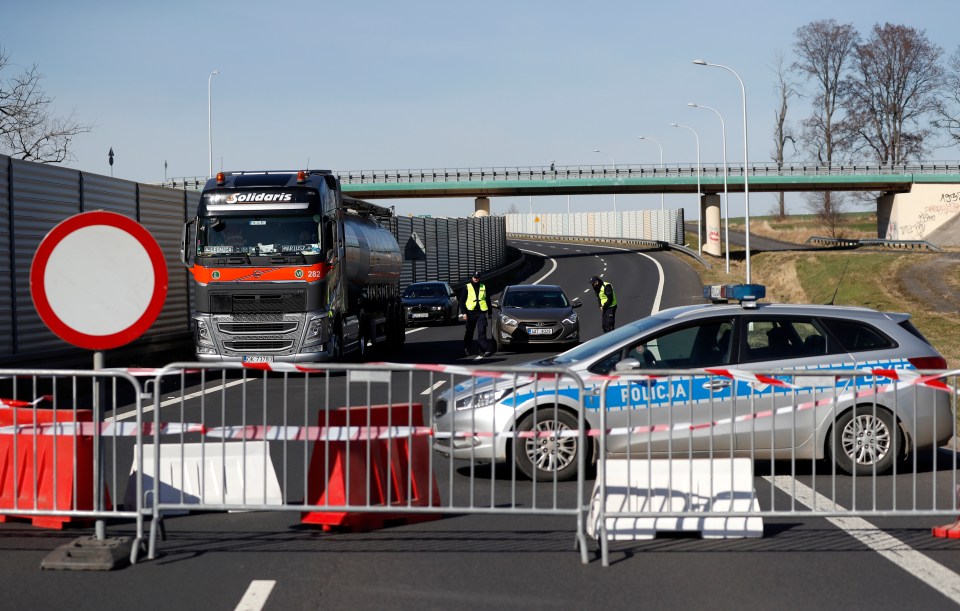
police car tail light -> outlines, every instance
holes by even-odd
[[[907,359],[917,370],[943,370],[947,369],[947,363],[945,358],[941,356],[917,357]]]
[[[307,177],[307,172],[302,170],[297,172],[297,184],[301,184],[305,182]]]
[[[225,183],[225,174],[222,172],[218,172],[216,175],[216,182],[218,186],[223,186]]]
[[[731,300],[739,301],[743,307],[755,307],[757,300],[765,298],[765,286],[757,284],[732,284],[728,285],[707,285],[703,287],[703,296],[715,303],[725,303]]]

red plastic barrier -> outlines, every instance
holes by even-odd
[[[93,438],[89,436],[67,434],[57,435],[37,435],[25,433],[16,435],[0,434],[0,523],[14,517],[32,520],[34,526],[62,529],[68,523],[89,522],[90,518],[79,518],[67,516],[30,516],[17,514],[16,509],[35,511],[80,511],[94,509]],[[21,408],[0,408],[0,426],[63,423],[76,421],[92,422],[92,412],[88,410],[64,410]],[[110,502],[107,494],[107,510]]]
[[[431,443],[428,437],[402,437],[391,439],[315,442],[309,470],[307,502],[314,505],[350,505],[439,507],[441,502],[436,479],[430,468]],[[400,404],[343,408],[319,413],[319,426],[423,426],[422,404]],[[440,514],[389,512],[362,512],[321,511],[303,513],[301,523],[324,525],[325,531],[334,527],[358,530],[371,530],[384,527],[387,523],[399,524],[438,519]]]

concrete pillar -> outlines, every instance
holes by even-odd
[[[922,184],[914,183],[910,192],[884,195],[878,198],[877,218],[878,222],[878,238],[894,240],[926,240],[937,246],[960,246],[960,233],[956,230],[960,222],[960,184]]]
[[[701,201],[701,209],[703,224],[701,228],[702,252],[719,258],[722,254],[721,234],[720,230],[721,224],[720,199],[719,194],[711,194],[702,196]]]
[[[488,197],[477,197],[475,200],[475,211],[473,216],[489,216],[490,212],[490,201]]]

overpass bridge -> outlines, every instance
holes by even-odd
[[[601,165],[457,168],[335,171],[346,193],[364,199],[475,198],[475,215],[489,214],[491,197],[621,194],[701,194],[701,217],[706,220],[708,234],[712,216],[719,208],[719,194],[724,191],[724,164],[647,165]],[[960,232],[952,230],[960,217],[960,161],[941,162],[937,161],[892,165],[864,162],[824,165],[813,163],[727,165],[727,189],[732,193],[743,192],[746,184],[751,192],[793,192],[846,191],[879,192],[877,237],[885,239],[925,239],[941,245],[960,245]],[[205,176],[168,180],[163,186],[200,190],[205,182]]]

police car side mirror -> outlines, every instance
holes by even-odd
[[[635,358],[625,358],[617,363],[614,368],[615,372],[626,372],[638,370],[642,367],[639,360]]]

